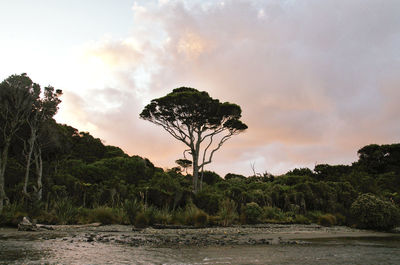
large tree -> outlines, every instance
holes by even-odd
[[[31,113],[33,104],[38,95],[39,86],[33,82],[25,73],[20,75],[13,75],[0,83],[0,214],[3,209],[3,203],[8,200],[4,188],[5,171],[7,163],[9,150],[11,143],[17,132],[24,124]]]
[[[23,194],[29,197],[28,190],[27,192],[32,155],[34,156],[35,170],[38,184],[33,186],[35,191],[37,200],[41,200],[42,194],[42,176],[43,172],[42,151],[46,144],[49,143],[46,130],[48,130],[50,126],[46,126],[56,113],[58,109],[58,105],[62,102],[59,97],[63,94],[61,90],[56,90],[51,86],[49,86],[44,89],[43,97],[40,97],[41,90],[38,86],[37,91],[38,95],[35,97],[35,101],[33,103],[32,110],[26,121],[30,131],[30,135],[28,139],[24,139],[24,143],[26,156],[26,164],[25,179],[23,189]]]
[[[206,92],[187,87],[181,87],[175,89],[170,93],[163,97],[152,100],[143,110],[140,117],[162,127],[171,135],[176,139],[184,143],[188,148],[184,153],[184,155],[187,150],[192,157],[193,177],[193,191],[197,192],[199,188],[199,171],[203,169],[205,165],[211,163],[214,153],[221,148],[224,143],[233,136],[247,129],[247,125],[240,120],[241,116],[241,109],[238,105],[227,102],[222,103],[218,99],[214,99]]]

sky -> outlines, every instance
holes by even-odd
[[[215,154],[213,161],[206,169],[215,171],[223,176],[230,172],[247,175],[266,172],[280,174],[297,167],[308,167],[313,169],[316,164],[350,164],[357,160],[357,150],[368,144],[387,144],[400,142],[400,7],[399,0],[243,0],[230,1],[184,0],[148,0],[144,1],[114,0],[46,0],[0,0],[0,81],[12,74],[27,73],[32,80],[42,86],[51,85],[64,92],[56,120],[92,134],[106,144],[118,146],[129,154],[148,158],[157,166],[168,168],[176,166],[174,161],[182,157],[184,146],[161,128],[147,121],[139,119],[139,113],[151,100],[165,95],[177,87],[186,86],[209,92],[212,97],[241,105],[242,119],[249,127],[247,131],[232,138]]]

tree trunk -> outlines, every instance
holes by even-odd
[[[11,140],[12,139],[6,139],[4,147],[1,153],[0,162],[0,214],[2,213],[4,205],[4,203],[7,199],[7,197],[5,191],[5,172],[8,156],[8,152]]]
[[[201,171],[200,186],[200,192],[202,190],[203,184],[204,169],[204,166],[201,167]]]
[[[192,151],[193,155],[193,188],[193,192],[196,193],[198,192],[198,179],[199,175],[198,158],[198,152],[194,151]]]
[[[35,161],[37,180],[37,200],[40,201],[42,200],[42,182],[43,168],[43,164],[40,147],[37,147],[37,151],[35,153]]]
[[[36,132],[33,130],[31,130],[31,136],[28,141],[29,147],[29,149],[26,158],[26,163],[25,176],[23,190],[23,194],[27,196],[28,195],[27,188],[29,180],[29,176],[31,164],[33,150],[34,148],[35,140],[36,136]]]

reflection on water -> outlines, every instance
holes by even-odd
[[[33,240],[14,239],[0,240],[0,264],[7,264],[279,264],[400,264],[400,239],[396,238],[332,239],[308,240],[312,244],[300,245],[281,245],[247,246],[204,247],[200,248],[192,247],[153,248],[145,247],[134,247],[127,245],[112,243],[84,242],[75,242],[67,238],[62,238],[46,240]]]

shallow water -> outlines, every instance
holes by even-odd
[[[0,264],[400,264],[400,241],[398,236],[392,238],[324,239],[306,240],[310,244],[288,245],[235,246],[201,247],[173,247],[169,248],[135,247],[124,244],[91,242],[73,242],[65,238],[32,240],[20,238],[14,238],[0,241]]]

